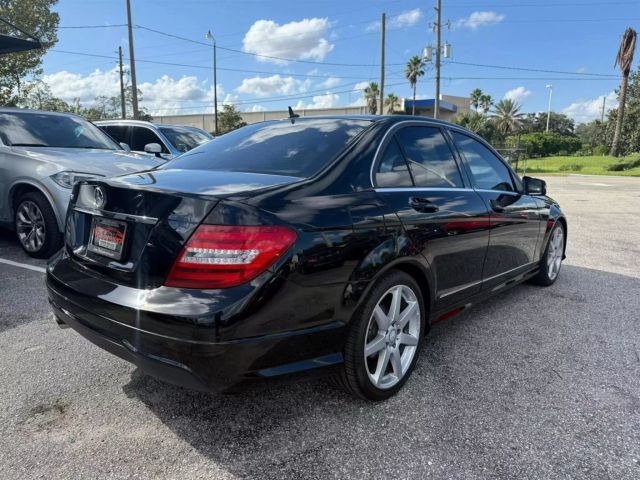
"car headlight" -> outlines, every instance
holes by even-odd
[[[75,183],[82,181],[91,180],[102,176],[102,175],[86,173],[70,171],[63,171],[55,174],[51,176],[51,179],[55,181],[59,185],[64,188],[68,188],[71,189]]]

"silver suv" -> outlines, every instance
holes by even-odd
[[[72,186],[76,181],[104,176],[112,176],[149,169],[164,163],[163,159],[127,152],[102,131],[82,117],[75,115],[7,108],[0,108],[0,223],[15,229],[22,248],[31,256],[43,258],[49,257],[60,247],[66,214]]]
[[[198,146],[214,138],[213,136],[201,129],[189,126],[169,125],[157,124],[145,121],[133,120],[103,120],[94,122],[97,126],[110,135],[113,139],[122,144],[126,144],[131,150],[137,153],[152,153],[169,160]]]

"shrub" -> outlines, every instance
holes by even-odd
[[[626,161],[620,161],[607,167],[607,170],[612,171],[623,171],[631,169],[636,167],[640,167],[640,156],[639,158]]]
[[[520,148],[525,148],[530,156],[537,157],[557,155],[561,152],[564,154],[572,154],[578,152],[582,147],[582,143],[578,138],[571,136],[565,136],[552,132],[549,133],[536,132],[526,134],[519,136]],[[514,136],[510,136],[506,140],[509,145],[518,145],[518,137]]]
[[[565,164],[558,167],[558,171],[565,172],[581,171],[585,165],[574,163],[571,164]]]

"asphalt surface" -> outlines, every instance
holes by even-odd
[[[557,199],[569,217],[569,246],[559,280],[549,289],[524,284],[433,328],[411,379],[396,397],[377,405],[356,400],[316,380],[223,396],[192,392],[162,383],[140,373],[135,367],[100,350],[69,329],[59,330],[48,309],[42,273],[2,263],[2,258],[43,267],[44,262],[26,259],[8,231],[0,232],[0,479],[250,478],[273,479],[338,478],[614,478],[640,478],[640,179],[571,176],[549,178],[549,194]]]

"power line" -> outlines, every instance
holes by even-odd
[[[611,78],[619,78],[615,75],[598,73],[576,72],[553,70],[533,68],[507,66],[487,64],[453,61],[446,61],[447,64],[452,64],[488,68],[503,69],[521,71],[528,71],[544,73],[549,73],[582,76],[604,77]]]

